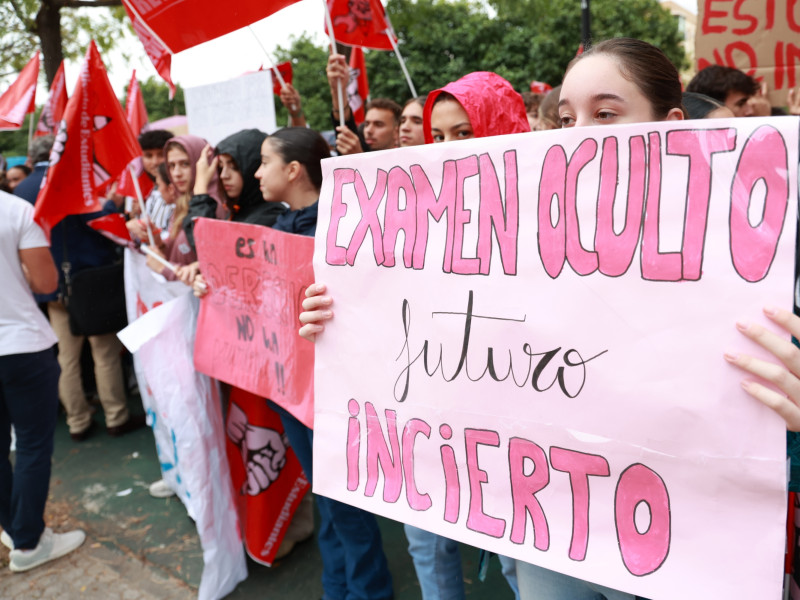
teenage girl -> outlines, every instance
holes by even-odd
[[[455,141],[487,136],[529,132],[530,128],[523,99],[504,78],[492,72],[474,72],[429,94],[424,106],[422,132],[427,143]],[[460,550],[456,541],[407,524],[404,528],[409,544],[409,550],[421,588],[423,600],[459,600],[465,597]],[[302,313],[301,321],[306,323],[299,333],[312,341],[323,328],[322,323],[333,315],[328,309],[332,301],[329,296],[316,296],[324,292],[324,286],[315,284],[310,287],[303,305],[307,312]],[[517,596],[514,559],[500,557],[504,575]]]
[[[387,600],[393,596],[391,576],[382,546],[381,536],[374,515],[352,506],[321,496],[316,496],[317,507],[321,516],[318,541],[323,564],[322,582],[325,600],[347,600],[354,599]],[[330,156],[330,150],[324,139],[315,131],[305,128],[284,128],[266,138],[261,145],[261,165],[255,173],[264,202],[286,203],[290,209],[277,219],[272,228],[294,234],[314,236],[316,228],[318,199],[322,181],[321,160]],[[313,431],[272,402],[271,407],[279,413],[287,435],[309,481],[313,482],[312,453]],[[195,285],[195,295],[201,295],[206,291]]]
[[[195,182],[197,161],[201,158],[203,150],[209,143],[202,138],[190,135],[172,137],[166,144],[164,152],[170,179],[177,193],[176,207],[171,218],[168,229],[169,235],[161,252],[168,261],[175,265],[186,266],[196,261],[196,253],[190,245],[183,227],[183,223],[188,214],[189,203]],[[176,279],[176,274],[152,257],[148,257],[148,266],[168,279]],[[209,186],[209,192],[220,206],[217,178],[214,174]]]
[[[565,76],[558,103],[558,119],[562,127],[604,125],[685,119],[680,82],[676,69],[658,48],[638,40],[619,38],[599,43],[575,61]],[[780,364],[771,364],[743,354],[725,354],[726,360],[747,371],[776,385],[783,395],[755,381],[745,380],[743,388],[754,397],[777,411],[785,420],[790,429],[800,429],[800,354],[790,343],[767,331],[761,326],[743,323],[736,326],[744,335],[774,354]],[[517,570],[521,598],[531,600],[633,600],[634,596],[518,561]],[[332,299],[326,295],[324,284],[316,284],[309,289],[301,319],[301,334],[311,340],[324,329],[324,322],[332,317]],[[780,328],[800,338],[800,319],[788,311],[767,307],[764,312]],[[462,138],[467,135],[462,128]]]
[[[287,208],[279,202],[265,202],[260,191],[258,182],[255,176],[261,162],[261,146],[268,134],[256,129],[247,129],[236,133],[220,141],[216,149],[216,157],[211,146],[206,146],[203,151],[206,161],[200,160],[197,165],[197,177],[194,186],[194,195],[191,200],[189,213],[192,217],[199,216],[216,218],[218,206],[216,202],[208,193],[213,176],[217,173],[224,192],[225,203],[232,221],[271,226]]]

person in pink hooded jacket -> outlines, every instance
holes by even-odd
[[[423,124],[426,143],[431,143],[530,132],[525,106],[521,95],[513,89],[510,83],[496,73],[488,72],[473,72],[432,92],[428,95],[423,113]]]

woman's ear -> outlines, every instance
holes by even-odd
[[[671,108],[665,120],[668,121],[679,120],[683,120],[686,118],[683,112],[680,108]]]
[[[288,168],[287,177],[290,182],[296,181],[300,176],[302,172],[302,166],[299,162],[295,160],[287,164],[287,170]]]

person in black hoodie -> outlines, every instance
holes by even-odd
[[[196,217],[217,218],[218,202],[207,192],[215,170],[218,174],[224,193],[225,201],[232,221],[268,226],[272,227],[277,218],[287,210],[286,206],[280,202],[265,202],[261,194],[255,175],[261,163],[261,145],[268,135],[257,129],[247,129],[236,133],[222,140],[216,147],[216,157],[210,145],[203,150],[203,157],[208,159],[198,162],[193,196],[190,201],[188,217],[183,224],[191,244],[194,245],[192,230],[192,220]]]
[[[222,208],[209,191],[214,174],[218,174],[220,184],[224,192],[225,212],[232,221],[272,227],[279,216],[288,210],[286,205],[279,202],[265,202],[260,192],[255,174],[261,163],[260,146],[268,135],[257,129],[246,129],[231,135],[221,141],[214,151],[209,144],[203,150],[196,167],[196,177],[187,215],[183,222],[183,227],[190,245],[194,248],[195,244],[193,233],[194,219],[199,217],[220,218]],[[179,269],[178,276],[185,284],[192,285],[199,274],[198,262]]]

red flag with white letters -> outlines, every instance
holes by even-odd
[[[0,97],[0,130],[13,130],[21,128],[25,115],[35,111],[35,94],[39,71],[40,60],[38,51],[22,70],[17,78],[11,85]]]
[[[118,176],[131,160],[140,155],[140,147],[128,124],[121,106],[113,91],[95,43],[91,42],[74,91],[68,102],[49,160],[50,165],[42,184],[34,210],[34,218],[48,235],[52,227],[68,215],[96,212],[102,208],[100,196],[109,181]]]
[[[137,36],[142,43],[147,54],[160,77],[168,84],[170,91],[169,96],[171,100],[174,97],[176,88],[171,79],[171,63],[172,53],[142,19],[139,18],[125,2],[122,3],[131,21],[131,24]]]
[[[59,124],[63,117],[68,98],[64,73],[64,62],[62,61],[51,84],[48,99],[42,110],[36,130],[34,134],[37,137],[51,134],[55,135],[58,130]]]
[[[392,42],[389,38],[390,34],[396,40],[386,18],[384,10],[380,0],[326,0],[337,43],[380,50],[393,50]],[[328,34],[327,22],[324,29]]]
[[[354,47],[351,52],[350,57],[350,79],[347,87],[348,101],[354,117],[356,124],[360,124],[365,119],[365,106],[368,100],[369,92],[365,59],[362,47]]]
[[[244,27],[265,18],[281,9],[294,3],[299,0],[260,0],[256,2],[245,0],[229,0],[222,5],[217,0],[122,0],[132,20],[137,17],[150,32],[151,37],[157,38],[166,51],[173,54]]]

